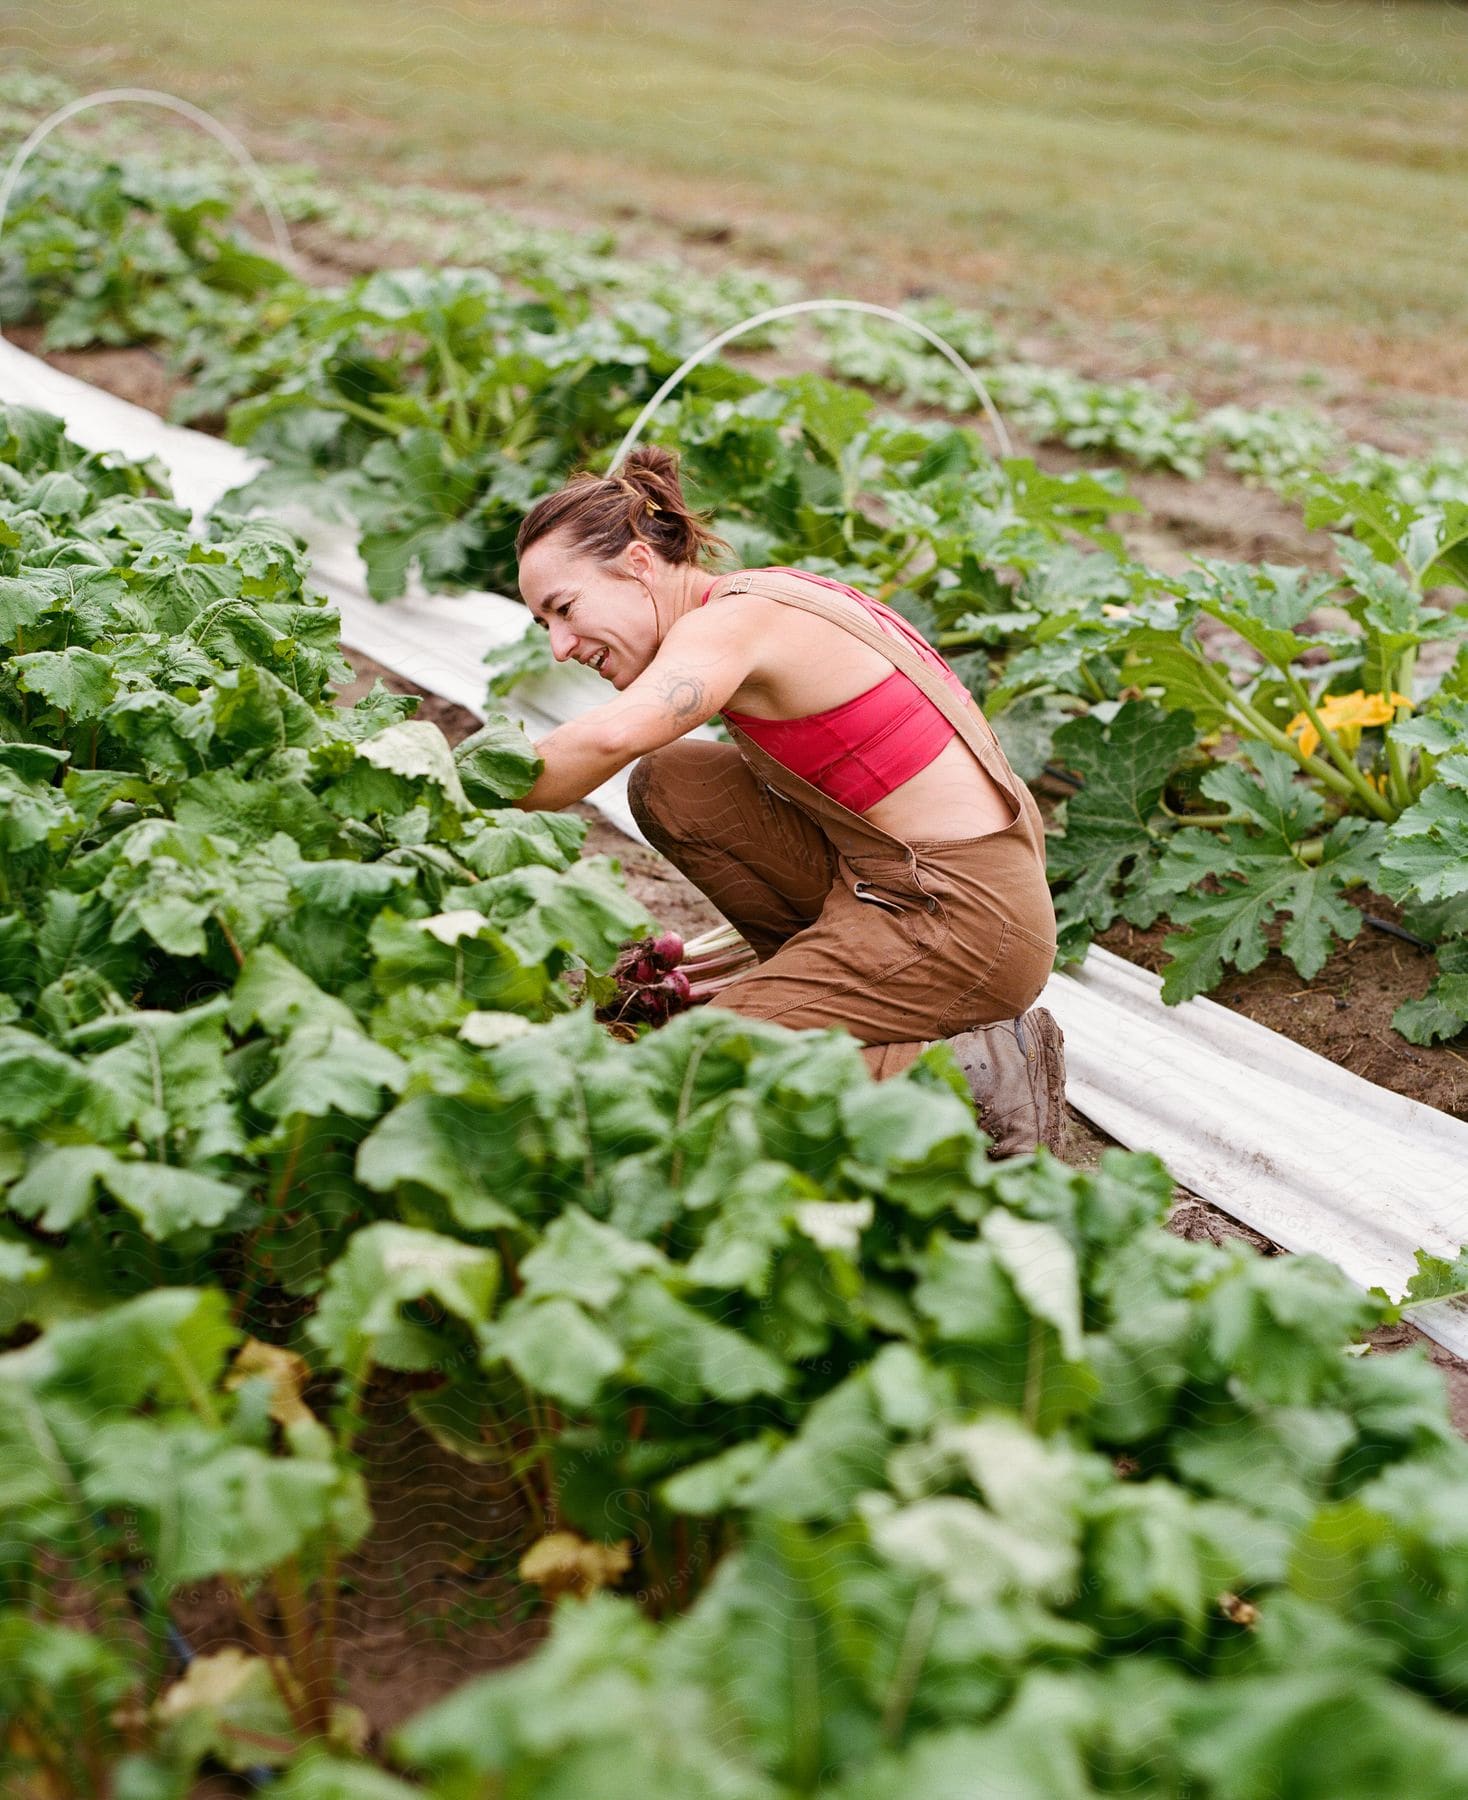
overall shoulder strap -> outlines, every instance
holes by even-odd
[[[1022,814],[1029,794],[1010,766],[996,735],[971,698],[966,705],[948,684],[904,640],[881,630],[855,599],[844,605],[794,578],[763,571],[744,571],[733,577],[723,591],[729,593],[750,592],[812,613],[847,630],[870,645],[910,678],[947,719]]]

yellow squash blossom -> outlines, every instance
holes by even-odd
[[[1315,708],[1323,723],[1331,730],[1346,753],[1353,753],[1358,744],[1362,727],[1393,722],[1398,707],[1412,708],[1413,703],[1409,698],[1393,691],[1390,697],[1358,690],[1352,693],[1328,695]],[[1319,746],[1320,736],[1307,714],[1303,711],[1296,714],[1286,727],[1288,735],[1299,734],[1299,744],[1303,754],[1312,755]]]

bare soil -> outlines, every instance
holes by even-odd
[[[164,359],[156,351],[142,346],[46,352],[42,350],[43,325],[8,325],[2,334],[6,340],[64,373],[166,418],[169,404],[184,384],[169,373]]]
[[[358,1448],[367,1477],[373,1528],[363,1546],[344,1562],[339,1618],[341,1701],[365,1715],[374,1749],[409,1717],[468,1680],[518,1660],[534,1649],[547,1633],[548,1610],[516,1575],[517,1560],[531,1539],[526,1508],[501,1466],[472,1464],[438,1445],[408,1412],[403,1384],[388,1381],[370,1395]],[[182,1634],[196,1655],[247,1642],[230,1594],[207,1583],[170,1609]],[[259,1615],[266,1631],[284,1636],[281,1622],[265,1607]]]

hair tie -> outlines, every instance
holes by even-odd
[[[631,483],[620,473],[609,478],[614,480],[622,487],[624,491],[635,499],[640,499],[648,514],[655,514],[662,510],[660,506]]]

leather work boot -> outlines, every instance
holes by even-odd
[[[1059,1159],[1065,1156],[1068,1136],[1063,1033],[1049,1009],[1035,1006],[1016,1019],[971,1029],[942,1040],[948,1044],[969,1082],[980,1127],[994,1140],[988,1154],[993,1161],[1031,1152],[1043,1143]]]

